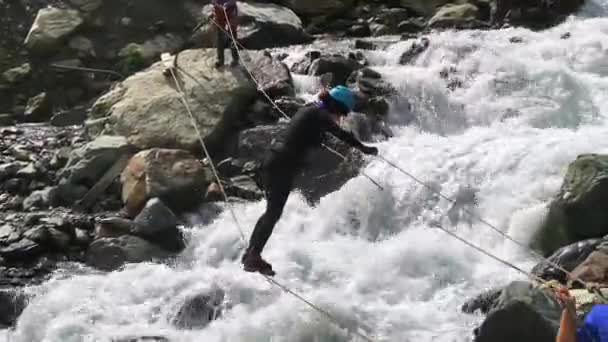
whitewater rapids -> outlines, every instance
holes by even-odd
[[[430,35],[431,46],[411,66],[398,66],[399,57],[412,41],[399,42],[382,51],[365,52],[372,65],[410,101],[417,120],[415,125],[403,126],[406,108],[401,100],[391,104],[390,123],[396,137],[377,144],[381,154],[451,197],[467,185],[478,190],[476,212],[516,239],[527,241],[545,212],[545,206],[559,188],[567,165],[581,153],[608,153],[608,18],[608,0],[591,4],[562,25],[540,33],[519,29],[448,32]],[[482,316],[461,314],[460,308],[466,300],[484,290],[526,277],[484,256],[432,226],[439,221],[464,238],[525,269],[530,269],[536,261],[526,252],[478,222],[462,220],[454,226],[444,215],[452,205],[381,161],[372,159],[364,171],[386,187],[383,192],[363,177],[354,178],[341,189],[323,198],[317,208],[310,208],[300,194],[292,194],[264,254],[278,272],[276,279],[334,314],[345,326],[361,328],[377,341],[470,341],[473,328],[482,321]],[[306,305],[255,275],[242,272],[238,261],[241,246],[238,230],[227,210],[212,223],[188,228],[189,247],[173,265],[137,264],[107,275],[83,268],[60,271],[50,282],[26,289],[35,296],[22,314],[14,331],[0,331],[0,339],[9,342],[56,342],[105,341],[132,336],[163,336],[173,341],[259,341],[334,342],[355,340]],[[185,298],[217,288],[224,289],[229,310],[203,330],[178,330],[169,323]],[[247,238],[265,205],[263,201],[233,207]],[[462,81],[462,87],[451,91],[438,73],[449,66],[456,70],[452,76]],[[316,90],[307,77],[295,77],[302,96],[311,96]],[[338,49],[351,43],[346,41],[314,44]],[[288,61],[312,47],[290,48]],[[522,43],[509,43],[510,37],[522,37]],[[570,31],[571,39],[559,38]]]

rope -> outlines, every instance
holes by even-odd
[[[529,247],[511,237],[478,215],[465,208],[462,209],[466,212],[501,235],[505,238],[513,242],[527,251],[554,267],[562,271],[572,279],[577,280],[589,290],[594,290],[589,285],[578,277],[574,277],[574,275],[556,263],[541,255]],[[394,163],[381,156],[377,156],[377,158],[385,162],[397,170],[401,172],[415,181],[431,190],[432,192],[453,203],[457,201],[440,192],[405,170]],[[602,300],[607,300],[603,296]]]
[[[247,52],[249,58],[253,60],[247,49],[241,44],[236,39],[230,22],[225,7],[224,9],[224,14],[226,18],[229,30],[229,32],[222,27],[213,19],[210,20],[217,28],[221,30],[230,37],[236,50],[239,57],[242,61],[242,52],[241,48]],[[256,79],[253,74],[244,62],[243,64],[244,68],[259,90],[274,108],[288,121],[292,120],[273,100],[263,88]],[[342,160],[346,161],[347,157],[331,148],[325,144],[321,144],[321,146],[342,159]],[[362,175],[369,180],[381,190],[385,190],[382,186],[371,177],[366,174],[365,172],[361,171]]]
[[[62,69],[79,71],[92,72],[110,74],[117,76],[124,80],[125,76],[115,71],[103,69],[91,68],[80,67],[70,66],[55,64],[51,64],[48,66],[55,68]]]

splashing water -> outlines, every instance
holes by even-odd
[[[521,29],[449,32],[429,35],[431,46],[409,66],[398,66],[398,58],[411,42],[398,42],[384,51],[367,52],[372,64],[411,104],[417,124],[405,126],[403,100],[391,103],[390,121],[396,137],[378,144],[381,154],[450,196],[455,196],[462,186],[478,189],[476,212],[522,242],[530,238],[552,195],[559,189],[567,164],[582,153],[608,153],[608,18],[576,17],[553,29],[537,33]],[[465,300],[488,288],[524,277],[431,227],[439,221],[468,240],[528,270],[536,263],[527,253],[478,222],[450,221],[445,216],[451,205],[381,161],[371,160],[365,171],[386,186],[383,192],[361,176],[352,180],[341,189],[323,198],[318,206],[311,209],[297,192],[291,196],[264,254],[278,272],[276,279],[334,314],[347,327],[360,327],[378,341],[467,341],[482,317],[459,312]],[[60,275],[42,285],[27,290],[36,295],[21,316],[15,331],[0,331],[0,338],[13,342],[48,341],[105,341],[128,336],[164,336],[173,341],[346,341],[356,340],[302,303],[268,284],[262,277],[243,272],[239,265],[240,242],[238,230],[226,211],[210,224],[188,228],[189,246],[174,265],[136,264],[106,275],[84,270],[73,276]],[[178,330],[169,323],[185,298],[217,288],[225,289],[229,310],[203,330]],[[265,206],[262,202],[235,206],[236,215],[248,235]],[[304,98],[315,93],[314,79],[295,77]],[[462,87],[450,90],[440,72],[451,67],[450,79],[458,79]],[[336,49],[350,42],[324,43]],[[292,57],[305,51],[304,47],[291,49]],[[608,9],[607,2],[595,3],[596,8]],[[509,43],[512,36],[521,37],[522,43]],[[571,39],[560,39],[564,32],[571,32]]]

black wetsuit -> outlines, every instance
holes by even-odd
[[[263,180],[265,188],[267,203],[266,211],[259,219],[252,234],[250,241],[250,249],[254,252],[261,254],[277,222],[281,216],[285,204],[292,189],[293,180],[304,164],[306,157],[311,150],[320,147],[325,132],[329,132],[338,138],[354,147],[360,149],[364,147],[352,134],[340,128],[332,118],[330,113],[314,105],[302,109],[295,114],[290,123],[283,141],[269,150],[265,158],[263,169]]]

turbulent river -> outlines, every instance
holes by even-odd
[[[608,153],[608,17],[608,0],[597,0],[562,25],[542,32],[514,29],[450,32],[429,35],[431,45],[412,65],[400,66],[397,61],[412,41],[397,42],[383,50],[365,52],[374,70],[380,72],[410,103],[416,122],[406,126],[407,107],[402,100],[391,104],[390,125],[396,137],[376,144],[382,155],[451,197],[467,186],[478,191],[475,212],[521,242],[527,241],[545,212],[546,205],[559,188],[567,165],[581,153]],[[364,171],[386,187],[383,192],[361,175],[321,200],[316,208],[309,207],[301,194],[292,194],[264,254],[278,272],[276,279],[327,310],[348,327],[358,327],[378,341],[470,341],[473,329],[483,317],[460,313],[463,302],[484,290],[526,277],[481,254],[433,227],[438,221],[462,237],[523,268],[530,269],[537,261],[527,252],[475,220],[446,216],[451,204],[380,160],[370,160]],[[104,341],[131,336],[164,336],[173,341],[290,341],[311,342],[356,340],[300,301],[266,282],[262,277],[242,272],[239,262],[240,236],[228,210],[213,222],[187,228],[190,247],[171,265],[137,264],[106,275],[82,268],[67,268],[42,285],[26,289],[36,295],[21,316],[14,331],[0,331],[0,340],[11,342],[55,342]],[[227,308],[222,317],[201,330],[180,330],[170,325],[173,315],[187,297],[223,288]],[[263,202],[237,205],[233,208],[247,236],[264,208]],[[449,90],[439,71],[452,66],[463,87]],[[307,77],[294,78],[303,97],[317,92]],[[348,42],[316,43],[316,47],[338,49]],[[294,57],[312,47],[286,49]],[[510,43],[513,36],[521,37],[522,43]],[[571,39],[559,38],[570,31]]]

